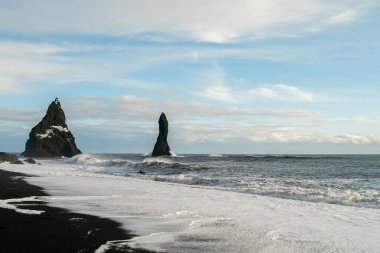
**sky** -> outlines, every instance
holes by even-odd
[[[237,154],[378,154],[380,150],[380,0],[290,0],[286,1],[276,0],[191,0],[64,0],[0,0],[0,151],[23,152],[30,131],[44,116],[49,104],[58,96],[65,112],[68,126],[76,138],[77,145],[85,153],[147,153],[152,150],[158,133],[158,118],[163,111],[169,120],[169,144],[175,153]]]

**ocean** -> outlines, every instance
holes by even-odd
[[[57,161],[72,164],[78,166],[80,170],[129,177],[135,177],[141,179],[210,187],[215,189],[231,191],[305,201],[318,202],[324,202],[333,204],[376,208],[380,208],[380,155],[374,155],[180,155],[173,157],[148,157],[143,155],[119,154],[96,154],[92,155],[82,155],[67,160]],[[139,171],[145,173],[140,175]]]
[[[44,201],[49,205],[64,208],[76,212],[108,218],[121,223],[123,227],[136,236],[132,239],[110,242],[100,247],[96,252],[105,253],[110,247],[122,249],[126,246],[153,250],[157,252],[264,252],[380,252],[380,155],[178,155],[171,157],[152,157],[140,154],[83,154],[71,158],[53,159],[38,159],[39,165],[17,165],[2,163],[0,169],[30,174],[26,179],[29,183],[42,187],[50,196],[33,196],[25,200]],[[3,208],[19,209],[8,202],[3,202]],[[24,213],[34,214],[36,210],[23,210]],[[21,203],[22,199],[11,202]]]

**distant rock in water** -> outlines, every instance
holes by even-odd
[[[25,150],[22,154],[22,156],[29,157],[61,157],[59,156],[71,157],[82,153],[77,147],[75,143],[75,139],[71,132],[68,129],[64,112],[58,99],[56,98],[49,106],[46,114],[42,120],[30,131],[28,142],[27,140]]]
[[[0,152],[0,162],[5,162],[16,163],[20,162],[17,156],[18,155],[6,153],[4,152]]]
[[[30,158],[26,159],[23,161],[30,164],[37,164],[37,163],[34,159]]]
[[[168,122],[165,114],[163,112],[160,117],[158,122],[159,124],[159,134],[157,138],[157,140],[152,153],[152,156],[156,156],[171,155],[170,150],[170,148],[167,141],[168,131]]]

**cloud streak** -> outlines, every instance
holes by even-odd
[[[283,84],[275,84],[271,85],[263,85],[259,87],[249,90],[249,93],[255,97],[273,100],[292,101],[297,101],[314,102],[314,94],[310,93],[311,92],[304,91],[294,86]]]
[[[197,65],[203,63],[243,60],[241,61],[262,60],[281,61],[304,60],[305,56],[308,58],[329,52],[329,48],[286,46],[236,47],[220,46],[216,48],[204,46],[197,47],[166,45],[138,45],[122,44],[115,42],[110,44],[74,43],[46,43],[0,40],[0,93],[8,94],[28,93],[33,90],[37,90],[46,86],[50,87],[82,82],[97,84],[105,82],[108,86],[131,87],[159,92],[161,88],[167,93],[168,89],[174,91],[180,85],[163,81],[147,81],[143,79],[134,79],[127,76],[176,63]],[[193,80],[193,85],[199,86],[199,95],[216,100],[228,102],[236,102],[243,101],[235,96],[250,95],[249,99],[256,98],[276,100],[312,102],[316,97],[310,92],[302,90],[295,85],[284,83],[270,83],[256,84],[246,80],[234,79],[226,75],[220,67],[213,67],[203,74],[191,73],[192,76],[199,76],[198,80]],[[244,90],[244,94],[235,94],[237,89]]]
[[[162,110],[167,114],[170,124],[170,139],[174,145],[203,145],[200,143],[218,143],[222,145],[226,143],[246,143],[243,145],[270,144],[307,144],[367,145],[380,143],[380,137],[375,132],[366,134],[354,133],[348,130],[342,131],[338,134],[330,134],[329,127],[341,122],[348,124],[361,124],[366,126],[368,122],[373,120],[362,117],[350,118],[323,118],[319,112],[301,109],[289,110],[271,110],[240,108],[220,106],[204,103],[185,102],[132,96],[100,97],[85,97],[66,99],[61,102],[67,118],[69,128],[74,134],[79,142],[86,140],[81,148],[85,150],[94,150],[93,143],[99,148],[103,147],[103,142],[107,145],[117,142],[120,147],[131,141],[141,149],[153,145],[158,130],[157,120]],[[11,109],[0,108],[0,133],[8,138],[18,139],[21,150],[31,128],[40,121],[45,113],[26,109]],[[316,128],[313,122],[324,122]],[[133,148],[129,148],[130,152],[134,152]]]
[[[233,118],[253,116],[268,117],[293,118],[314,117],[320,114],[316,111],[303,109],[283,110],[271,110],[216,106],[208,103],[192,102],[188,103],[174,100],[154,99],[127,95],[125,96],[103,97],[83,97],[70,99],[65,106],[65,110],[71,114],[75,119],[114,119],[127,120],[132,119],[136,121],[155,120],[160,113],[164,111],[171,115],[176,120],[206,118]]]
[[[199,91],[193,92],[197,96],[218,101],[225,103],[240,104],[248,103],[253,100],[265,100],[295,102],[315,102],[315,95],[312,93],[291,85],[285,84],[262,84],[258,85],[252,84],[243,79],[235,79],[228,76],[226,74],[219,66],[215,66],[214,68],[204,72],[203,74],[200,74],[198,80],[195,81]]]
[[[29,122],[38,120],[38,119],[43,117],[44,116],[34,110],[26,109],[12,109],[0,108],[0,121],[4,121],[23,122]]]
[[[143,87],[148,89],[157,88],[157,83],[148,85],[142,80],[135,80],[127,78],[119,78],[127,73],[137,73],[151,68],[176,62],[188,62],[193,63],[205,61],[216,61],[227,58],[262,59],[280,59],[284,57],[281,53],[283,49],[278,49],[263,48],[259,49],[245,48],[238,49],[234,48],[199,48],[167,46],[123,45],[115,44],[109,45],[85,43],[71,44],[21,42],[0,40],[0,92],[10,94],[28,92],[44,85],[57,86],[79,82],[89,82],[96,83],[103,82],[113,86]],[[222,97],[224,90],[208,91],[212,93],[219,92]],[[219,75],[214,75],[214,82],[218,81]]]
[[[220,43],[256,39],[300,36],[306,33],[309,27],[317,27],[322,30],[334,24],[350,22],[357,19],[372,7],[375,1],[334,1],[312,0],[308,1],[300,0],[285,1],[273,0],[264,1],[256,0],[242,0],[234,1],[222,0],[217,2],[210,0],[195,0],[191,1],[177,0],[164,0],[160,1],[144,0],[137,1],[129,0],[84,0],[79,2],[72,0],[63,1],[55,0],[48,1],[36,0],[32,1],[24,0],[14,0],[10,1],[2,1],[0,8],[0,32],[35,33],[58,33],[91,34],[121,36],[136,36],[142,38],[152,38],[156,41],[179,40],[188,40]]]
[[[171,135],[174,140],[192,143],[197,142],[215,142],[228,143],[243,140],[248,140],[253,143],[319,143],[342,144],[368,144],[380,142],[380,137],[373,134],[359,134],[345,133],[333,135],[328,133],[329,124],[334,125],[338,121],[347,119],[325,119],[327,125],[316,130],[313,126],[314,121],[323,120],[319,112],[304,109],[288,110],[266,110],[216,106],[204,103],[188,103],[177,101],[147,98],[132,96],[124,96],[120,97],[83,97],[69,100],[63,103],[66,114],[70,116],[72,125],[78,129],[90,132],[94,130],[97,134],[102,133],[110,138],[135,138],[142,135],[155,136],[157,132],[157,117],[163,110],[169,118]],[[357,117],[349,124],[356,124],[360,123],[365,125],[367,121],[362,121],[363,117]],[[304,119],[297,123],[294,119]]]
[[[176,132],[182,133],[175,136],[180,140],[187,142],[211,142],[226,143],[245,142],[248,140],[252,143],[290,144],[302,143],[327,144],[353,144],[357,145],[374,144],[380,144],[380,136],[376,135],[362,134],[347,134],[333,135],[326,133],[315,133],[309,130],[307,125],[281,124],[258,122],[242,122],[238,123],[233,123],[226,125],[194,124],[194,123],[188,125],[182,124],[175,124]]]

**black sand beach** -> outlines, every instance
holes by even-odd
[[[19,213],[13,210],[0,208],[0,252],[72,252],[93,252],[108,241],[129,239],[134,236],[121,228],[119,223],[108,219],[87,215],[75,213],[59,208],[50,207],[42,202],[23,202],[23,204],[31,204],[27,205],[17,206],[21,208],[46,211],[41,215],[31,215]],[[4,171],[0,170],[0,199],[22,198],[32,196],[44,196],[48,195],[41,188],[27,183],[22,179],[28,175],[17,173]],[[127,248],[121,249],[111,249],[106,252],[149,252],[144,250],[138,250]]]

